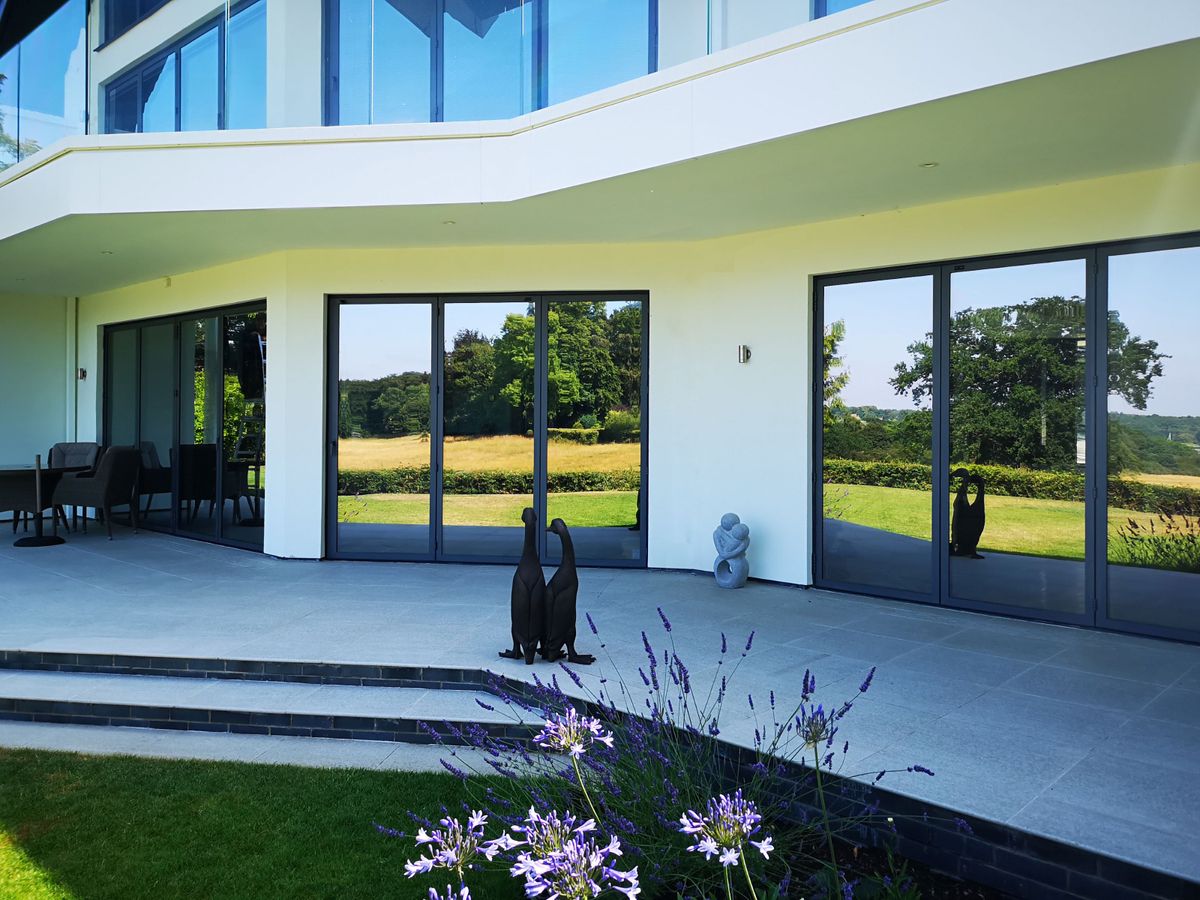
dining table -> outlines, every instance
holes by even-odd
[[[57,533],[57,520],[54,521],[54,534],[46,535],[44,527],[44,509],[51,504],[54,491],[62,477],[69,474],[88,470],[88,467],[51,467],[42,465],[38,456],[33,464],[0,464],[0,511],[13,509],[14,523],[20,512],[36,510],[34,535],[18,538],[14,543],[17,548],[50,546],[65,543],[65,539]]]

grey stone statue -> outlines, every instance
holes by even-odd
[[[745,556],[750,543],[749,529],[736,514],[728,513],[722,516],[720,526],[712,533],[717,553],[713,571],[718,587],[732,589],[744,587],[749,575],[749,564]]]

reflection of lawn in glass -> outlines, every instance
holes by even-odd
[[[500,470],[532,471],[533,439],[516,435],[473,438],[448,438],[444,450],[444,464],[447,469],[463,471]],[[429,438],[407,436],[395,438],[351,438],[339,440],[339,468],[344,471],[384,469],[411,466],[428,466],[430,458]],[[551,471],[594,471],[607,472],[640,467],[640,445],[636,443],[586,445],[552,441],[548,445],[548,464]]]
[[[570,527],[632,526],[636,519],[637,493],[632,491],[607,491],[549,495],[549,516],[563,518]],[[370,494],[357,497],[339,497],[339,522],[391,524],[428,524],[429,500],[425,495],[401,494]],[[444,525],[472,525],[521,527],[521,510],[530,504],[531,498],[524,495],[461,495],[445,495],[443,513]]]
[[[987,495],[986,500],[986,525],[979,547],[981,551],[989,550],[1040,556],[1084,559],[1084,506],[1077,502]],[[825,495],[835,497],[835,517],[853,523],[926,540],[930,539],[930,496],[928,492],[878,486],[827,484]],[[1155,518],[1153,514],[1112,508],[1108,512],[1110,534],[1132,518],[1145,525]]]

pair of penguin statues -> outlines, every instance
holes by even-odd
[[[508,659],[522,659],[531,666],[539,653],[547,661],[565,660],[575,664],[588,665],[596,661],[594,656],[576,652],[578,579],[573,545],[567,526],[561,518],[554,518],[547,530],[558,535],[562,545],[562,563],[549,582],[546,582],[537,551],[537,516],[533,508],[525,508],[522,514],[525,530],[523,552],[513,579],[511,606],[513,646],[511,650],[500,651],[500,657]]]

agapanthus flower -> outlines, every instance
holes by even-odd
[[[687,850],[704,854],[706,860],[717,856],[724,867],[738,865],[747,843],[753,846],[767,859],[774,848],[771,836],[764,836],[762,840],[752,840],[761,830],[762,818],[753,802],[745,799],[740,788],[732,796],[723,794],[709,801],[704,815],[690,809],[681,817],[679,831],[694,837],[695,843]]]
[[[434,888],[429,888],[428,900],[471,900],[470,891],[466,885],[462,885],[458,891],[454,891],[450,885],[447,885],[444,893],[440,893]]]
[[[536,745],[552,752],[566,753],[576,759],[581,758],[594,743],[599,742],[611,748],[613,744],[613,735],[604,729],[599,719],[592,717],[580,716],[573,707],[569,707],[566,713],[547,719],[542,730],[533,740]]]
[[[504,834],[492,841],[485,841],[484,837],[488,816],[480,811],[472,811],[465,826],[457,819],[446,817],[439,821],[440,828],[427,829],[421,826],[416,835],[416,843],[428,853],[405,863],[405,875],[410,878],[439,869],[455,871],[458,875],[461,883],[466,871],[471,868],[477,856],[482,856],[491,862],[499,853],[517,846],[510,835]]]
[[[544,896],[558,900],[590,900],[609,890],[622,894],[628,898],[637,898],[640,893],[637,866],[627,871],[617,869],[613,864],[622,854],[619,840],[614,836],[607,845],[602,845],[593,837],[574,829],[559,849],[543,856],[533,851],[520,854],[510,872],[515,876],[525,878],[525,896],[530,899]]]

